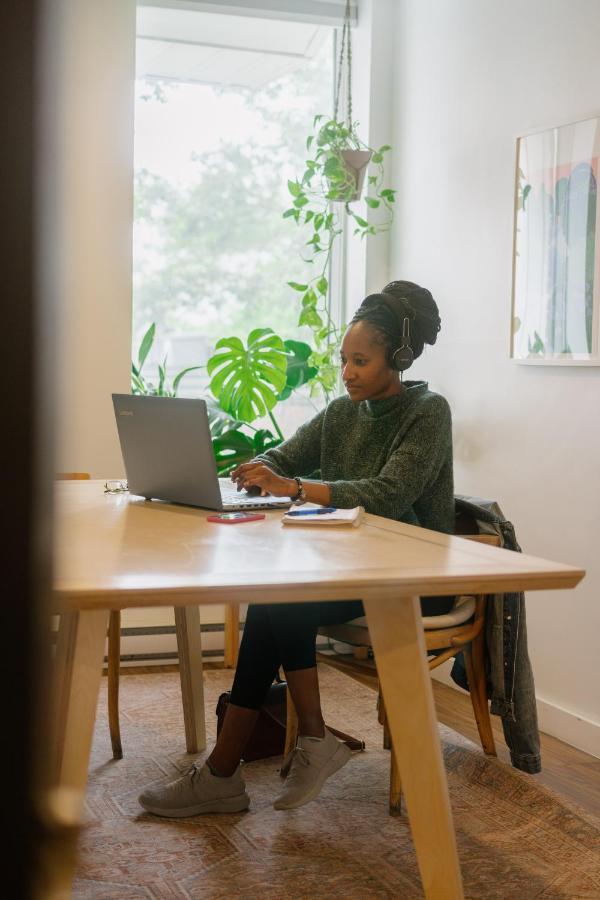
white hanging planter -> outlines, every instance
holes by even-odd
[[[350,175],[354,181],[356,186],[355,193],[345,202],[351,202],[360,199],[361,194],[368,165],[372,156],[373,151],[369,150],[341,150],[341,154]]]

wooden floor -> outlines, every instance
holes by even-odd
[[[543,769],[541,773],[531,777],[579,806],[584,810],[600,817],[600,760],[548,735],[541,734],[541,744]],[[478,744],[479,740],[469,695],[433,680],[433,691],[439,721]],[[501,720],[493,715],[492,724],[499,758],[510,763],[510,757],[503,738]],[[123,675],[157,671],[156,668],[128,668],[120,670]],[[366,672],[359,680],[373,689],[377,688],[376,678]],[[343,661],[333,660],[329,663],[343,671]],[[206,662],[205,668],[220,668],[222,663]],[[158,671],[172,670],[177,671],[177,666],[161,667]]]

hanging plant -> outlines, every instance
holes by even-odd
[[[334,112],[332,119],[320,114],[314,117],[312,133],[306,139],[308,155],[302,177],[287,182],[293,204],[282,215],[311,230],[302,259],[315,266],[314,276],[305,284],[289,280],[288,285],[302,296],[298,325],[310,327],[314,336],[315,350],[310,360],[318,370],[311,382],[313,390],[321,390],[328,401],[337,384],[337,354],[345,327],[337,327],[330,314],[329,297],[329,267],[333,246],[341,233],[344,214],[355,223],[353,233],[363,238],[389,230],[393,220],[394,190],[385,186],[384,159],[391,145],[372,148],[365,144],[358,135],[358,123],[352,121],[350,4],[347,0],[337,72]],[[345,60],[346,64],[346,118],[340,121],[338,114]],[[368,219],[360,215],[351,204],[359,200],[366,180],[365,204],[372,213]]]

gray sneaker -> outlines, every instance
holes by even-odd
[[[250,801],[245,789],[245,784],[239,765],[232,777],[218,777],[212,774],[208,766],[194,763],[184,774],[175,780],[161,787],[147,789],[139,797],[139,801],[144,810],[159,816],[178,818],[207,813],[232,813],[244,811],[248,808]]]
[[[321,740],[306,736],[299,737],[295,748],[285,761],[281,771],[285,781],[283,790],[274,803],[274,808],[280,810],[297,808],[309,802],[318,796],[326,780],[347,763],[351,756],[351,752],[347,746],[341,742],[326,728],[325,737]]]

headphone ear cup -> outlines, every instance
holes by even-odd
[[[407,370],[414,363],[414,355],[411,346],[401,346],[395,350],[392,356],[392,362],[395,369],[402,372]]]

